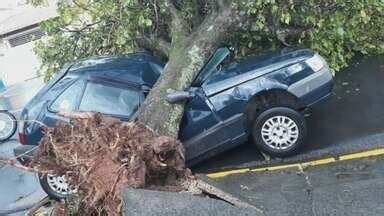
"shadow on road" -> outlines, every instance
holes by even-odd
[[[376,57],[366,58],[354,63],[349,68],[337,74],[334,92],[335,94],[329,102],[313,109],[313,113],[308,122],[309,129],[307,145],[307,150],[322,148],[328,145],[337,145],[338,143],[345,142],[370,135],[384,132],[384,90],[383,86],[384,78],[384,56]]]

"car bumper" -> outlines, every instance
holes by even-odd
[[[309,107],[317,103],[326,99],[332,95],[333,87],[333,76],[329,68],[330,67],[325,67],[320,70],[301,80],[295,83],[288,88],[289,93],[290,92],[300,99],[304,106]]]

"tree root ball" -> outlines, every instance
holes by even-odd
[[[106,117],[99,113],[63,113],[62,115],[72,118],[71,124],[59,123],[55,128],[45,128],[45,135],[41,142],[37,154],[30,165],[40,170],[50,170],[58,174],[66,174],[71,185],[75,186],[84,197],[82,202],[84,214],[95,214],[120,215],[122,203],[121,192],[124,187],[143,188],[175,192],[184,190],[181,184],[192,177],[190,170],[185,167],[184,147],[176,138],[156,135],[151,129],[140,123],[124,122],[114,118]]]

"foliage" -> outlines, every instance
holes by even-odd
[[[244,9],[254,18],[253,22],[247,33],[242,33],[242,49],[245,54],[261,48],[260,44],[269,41],[276,46],[277,40],[282,33],[285,37],[287,43],[300,46],[309,47],[317,51],[326,57],[332,68],[337,71],[346,66],[348,61],[357,51],[363,54],[374,53],[384,53],[384,2],[380,0],[308,0],[304,1],[292,0],[279,1],[271,0],[264,0],[244,5]]]
[[[34,6],[46,6],[48,4],[48,0],[27,0],[27,3],[29,3],[33,5]]]
[[[230,32],[232,37],[224,42],[231,45],[238,49],[238,55],[243,56],[258,53],[268,48],[279,48],[285,46],[301,46],[313,48],[325,56],[334,70],[338,70],[347,65],[348,60],[357,52],[365,54],[372,53],[384,53],[384,41],[383,37],[384,27],[384,3],[380,0],[280,0],[262,0],[246,1],[236,0],[232,4],[238,3],[246,19],[242,25]],[[42,61],[42,71],[47,79],[64,64],[80,58],[98,55],[115,54],[122,54],[143,48],[151,50],[159,49],[169,45],[172,41],[173,28],[171,14],[168,9],[167,1],[153,0],[59,0],[58,7],[58,17],[41,23],[41,29],[50,36],[36,44],[35,51]],[[179,24],[192,33],[194,29],[214,7],[213,1],[203,0],[169,0],[175,3],[183,19]],[[37,3],[43,0],[32,0]],[[166,56],[168,52],[161,52]]]
[[[39,41],[35,47],[35,51],[40,58],[42,65],[42,70],[47,80],[62,66],[66,63],[82,58],[98,55],[115,54],[126,53],[132,51],[136,46],[133,39],[146,29],[152,25],[152,16],[149,4],[143,5],[139,7],[136,1],[128,0],[115,1],[109,0],[92,1],[81,0],[73,1],[73,3],[63,0],[58,3],[58,17],[42,22],[40,26],[41,30],[47,33],[48,37],[43,41]]]

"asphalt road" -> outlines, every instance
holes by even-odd
[[[330,100],[323,103],[312,109],[311,116],[307,117],[308,129],[308,133],[306,145],[302,151],[302,155],[298,156],[297,159],[311,157],[311,155],[320,156],[339,148],[339,152],[358,151],[366,148],[384,144],[384,90],[383,86],[384,78],[384,56],[356,58],[350,66],[342,71],[338,72],[335,78],[335,84],[334,95]],[[192,168],[196,171],[202,173],[218,170],[242,166],[259,166],[265,160],[258,150],[250,142],[199,164]],[[371,143],[369,147],[367,143]]]
[[[307,216],[318,215],[372,216],[383,215],[384,209],[384,156],[346,161],[340,161],[335,163],[303,169],[294,168],[277,171],[255,172],[250,172],[243,174],[230,175],[226,177],[213,180],[216,185],[225,191],[261,209],[266,216],[283,215],[305,215]]]
[[[41,188],[36,174],[20,170],[0,162],[0,215],[13,215],[11,216],[25,215],[24,210],[30,208],[38,201],[47,195],[45,193]],[[0,108],[9,110],[17,116],[20,110],[24,105],[38,90],[42,85],[39,80],[31,80],[25,83],[13,86],[6,91],[0,94]],[[13,149],[18,145],[20,145],[16,139],[16,135],[8,141],[0,144],[0,158],[14,158]]]

